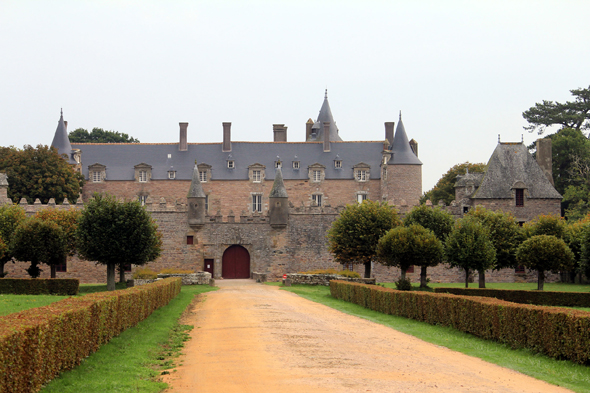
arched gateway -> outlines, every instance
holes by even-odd
[[[222,263],[222,277],[225,279],[233,279],[250,278],[250,259],[249,252],[243,247],[239,245],[234,245],[227,248],[223,254]]]

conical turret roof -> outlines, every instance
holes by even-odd
[[[274,182],[269,197],[272,198],[288,198],[288,195],[283,181],[282,172],[280,167],[277,167]]]
[[[199,177],[199,171],[196,162],[195,163],[190,187],[187,198],[195,197],[198,198],[205,198],[206,196],[203,190]]]
[[[51,146],[57,148],[59,155],[66,154],[68,158],[68,163],[72,164],[76,164],[76,162],[73,158],[72,153],[72,149],[67,132],[63,118],[63,111],[61,111],[60,118],[58,124]]]
[[[396,130],[391,150],[392,150],[392,159],[387,163],[390,165],[422,165],[422,163],[414,153],[409,143],[408,139],[401,117],[401,112]]]
[[[323,124],[326,122],[330,122],[330,141],[342,141],[338,133],[338,129],[334,120],[327,97],[327,88],[326,90],[324,100],[317,119],[312,128],[312,137],[311,134],[308,138],[308,141],[323,141],[324,128]]]

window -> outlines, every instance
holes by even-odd
[[[361,181],[362,182],[367,181],[367,171],[365,170],[357,170],[356,173],[356,177],[357,181]]]
[[[252,211],[255,212],[262,212],[262,195],[260,194],[252,194]]]
[[[261,170],[253,170],[252,173],[252,181],[257,183],[261,182]]]
[[[149,196],[146,195],[139,195],[138,197],[139,203],[140,201],[141,206],[145,206],[145,205],[147,201],[147,197]]]
[[[312,197],[312,205],[318,206],[322,206],[322,195],[320,194],[313,194]]]
[[[171,179],[175,179],[176,172],[174,171],[168,171],[168,178]]]
[[[357,201],[358,203],[362,203],[363,201],[367,200],[367,194],[362,193],[364,194],[359,193],[358,195],[357,193]]]
[[[55,271],[58,272],[67,272],[67,264],[65,261],[61,264],[55,265]]]
[[[524,189],[515,189],[516,206],[519,207],[523,207],[524,205]]]
[[[187,236],[186,239],[186,243],[187,245],[191,245],[194,244],[194,237],[192,236]]]
[[[525,271],[525,267],[523,265],[519,265],[517,266],[516,266],[515,270],[515,274],[523,274],[527,273]]]
[[[100,172],[96,171],[94,172],[92,172],[92,181],[95,182],[101,182],[102,179],[100,178],[102,177]]]
[[[406,273],[414,273],[414,265],[411,265],[406,271]]]
[[[354,271],[354,264],[352,263],[344,263],[343,266],[343,270]]]
[[[207,182],[207,171],[205,170],[200,170],[199,173],[199,179],[201,183]]]
[[[98,163],[94,163],[96,164],[89,165],[88,168],[88,180],[94,183],[102,182],[107,179],[106,178],[106,166]]]
[[[124,265],[124,272],[126,273],[130,273],[132,270],[132,266],[131,264],[128,264]]]
[[[313,170],[312,173],[312,181],[315,182],[320,182],[321,180],[321,170]]]
[[[337,169],[341,169],[342,167],[342,161],[340,160],[335,160],[334,163],[334,167]]]
[[[276,160],[274,164],[275,168],[282,168],[282,162],[280,160]]]
[[[297,170],[300,169],[300,162],[298,161],[294,161],[292,163],[293,165],[293,169]]]
[[[463,212],[464,214],[469,212],[469,208],[468,206],[464,206],[463,208]]]
[[[141,182],[147,182],[147,171],[143,170],[140,170],[139,173],[138,181]]]
[[[235,162],[232,160],[228,160],[227,163],[227,167],[230,169],[234,169],[235,167]]]

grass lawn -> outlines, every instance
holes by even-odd
[[[209,286],[195,285],[182,287],[181,293],[166,306],[157,310],[148,318],[114,338],[89,357],[78,367],[64,373],[44,388],[42,392],[76,393],[131,392],[161,392],[167,385],[154,379],[165,369],[173,366],[173,360],[186,340],[187,333],[192,327],[178,324],[178,319],[190,303],[195,295],[217,289]]]
[[[282,287],[282,289],[293,292],[305,298],[328,306],[343,312],[369,320],[384,325],[434,344],[446,347],[522,373],[550,383],[568,388],[576,392],[590,393],[590,367],[575,364],[571,362],[557,360],[526,350],[514,350],[504,344],[483,340],[448,327],[435,326],[405,318],[388,315],[366,309],[354,304],[332,298],[328,287],[318,286],[295,285],[291,287]],[[273,286],[281,283],[268,283]]]
[[[573,292],[590,292],[590,285],[559,283],[544,283],[544,291]],[[493,289],[529,290],[537,290],[537,283],[486,283],[486,288]],[[464,283],[431,283],[427,284],[431,287],[460,288],[465,288]],[[395,283],[383,283],[384,286],[395,289]],[[469,283],[469,288],[478,288],[478,282],[474,283]],[[417,285],[419,285],[418,281]]]

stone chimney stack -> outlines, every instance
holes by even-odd
[[[229,152],[232,150],[231,143],[231,122],[224,122],[222,123],[223,127],[223,140],[222,151],[225,152]]]
[[[179,151],[187,151],[188,147],[187,140],[187,132],[188,122],[180,122],[179,124],[180,130],[179,147]]]
[[[0,206],[6,203],[8,203],[8,198],[7,194],[8,182],[7,177],[5,173],[0,173]]]
[[[412,139],[409,142],[411,148],[414,154],[418,157],[418,142],[416,140]]]
[[[393,143],[394,135],[394,127],[395,123],[393,122],[386,122],[384,123],[385,127],[385,137],[388,142],[390,147]]]
[[[324,122],[323,125],[324,129],[323,140],[323,148],[324,152],[330,152],[330,123],[328,122]]]
[[[68,122],[66,121],[64,121],[64,124],[67,132],[67,130]]]
[[[548,139],[538,139],[536,142],[536,156],[537,162],[552,185],[554,185],[554,182],[552,174],[552,143],[551,139],[547,138]]]
[[[312,133],[312,128],[314,123],[312,119],[310,117],[306,123],[306,141],[309,141]]]
[[[274,142],[287,142],[287,127],[284,126],[284,124],[273,124]]]

